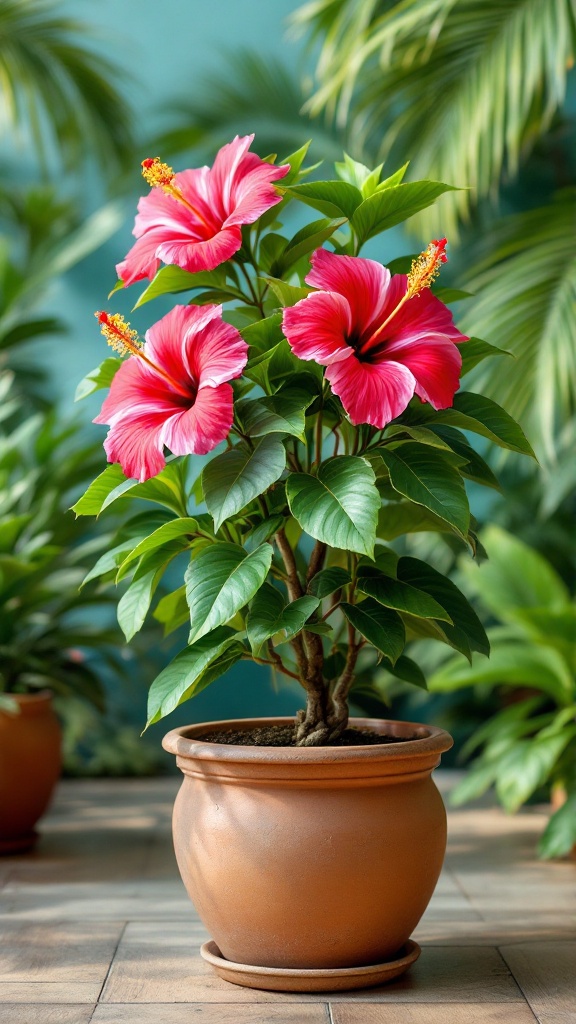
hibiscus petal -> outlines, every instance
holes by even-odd
[[[160,260],[157,254],[158,247],[166,236],[162,228],[148,232],[138,239],[134,245],[129,251],[123,261],[116,265],[116,271],[119,278],[123,281],[125,286],[147,277],[152,280],[160,265]]]
[[[401,337],[408,338],[416,332],[420,335],[424,335],[427,331],[433,334],[442,334],[459,343],[469,339],[454,326],[452,313],[446,305],[427,288],[418,295],[408,300],[391,320],[387,328],[387,335],[391,338]],[[405,292],[407,279],[405,275],[394,275],[392,281],[391,294],[394,289],[397,293],[389,305],[391,311]]]
[[[162,432],[163,443],[176,455],[195,454],[203,455],[212,450],[227,437],[233,423],[233,389],[228,383],[217,386],[204,388],[199,391],[194,405],[189,409],[167,420]]]
[[[312,269],[304,280],[312,286],[326,291],[335,292],[345,297],[351,310],[351,324],[355,332],[359,335],[375,320],[379,317],[387,302],[387,294],[391,276],[389,270],[375,261],[363,258],[335,254],[323,249],[317,249],[311,257]]]
[[[204,237],[205,232],[200,229],[199,224],[188,207],[169,194],[165,193],[161,188],[157,187],[151,190],[149,194],[140,198],[138,204],[138,209],[133,232],[135,236],[139,237],[151,230],[160,229],[164,232],[164,237],[177,237],[194,239]]]
[[[423,333],[423,337],[408,339],[394,339],[387,345],[386,356],[407,367],[416,379],[415,393],[425,401],[429,402],[436,410],[452,406],[454,395],[459,386],[459,380],[462,363],[462,357],[454,342],[442,334]]]
[[[199,389],[214,388],[240,376],[246,365],[248,354],[248,346],[236,328],[219,318],[212,322],[204,329],[188,333],[186,340],[187,357],[193,377],[196,381]]]
[[[185,387],[189,384],[195,391],[198,385],[198,380],[188,354],[189,347],[187,335],[201,331],[214,321],[221,317],[222,309],[220,305],[211,304],[204,306],[191,306],[176,305],[147,331],[146,337],[145,353],[150,360],[177,382]]]
[[[231,199],[231,212],[225,221],[225,225],[238,225],[252,223],[273,206],[281,202],[282,198],[271,183],[284,177],[291,170],[289,165],[276,166],[260,161],[257,166],[250,170],[245,169],[249,159],[254,154],[247,154],[238,171],[238,180],[234,183]]]
[[[162,432],[166,421],[166,412],[157,412],[148,410],[123,415],[116,418],[112,424],[104,442],[104,446],[109,462],[119,462],[125,475],[130,478],[135,478],[142,482],[158,474],[165,467],[165,458],[163,452]]]
[[[110,391],[103,403],[100,413],[92,422],[110,424],[127,412],[134,411],[159,411],[165,416],[181,407],[169,385],[163,377],[156,373],[137,356],[132,356],[121,365],[111,384]]]
[[[164,263],[171,265],[176,265],[189,272],[193,273],[212,270],[227,260],[240,249],[242,242],[240,227],[230,226],[217,231],[212,237],[199,240],[191,240],[183,238],[164,237],[158,248],[158,254]]]
[[[389,361],[376,364],[364,363],[354,357],[344,362],[338,362],[330,366],[326,372],[326,376],[334,392],[341,400],[345,410],[353,424],[367,423],[381,429],[404,411],[414,393],[416,381],[409,368],[397,362]]]
[[[295,355],[304,360],[313,360],[321,364],[328,365],[336,361],[349,358],[353,353],[353,349],[346,342],[352,328],[350,309],[347,300],[339,294],[329,292],[315,291],[292,307],[285,308],[283,315],[283,330]]]

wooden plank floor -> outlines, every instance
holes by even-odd
[[[186,896],[178,875],[171,844],[170,815],[178,780],[67,781],[61,784],[51,813],[42,824],[42,840],[34,854],[0,859],[0,1024],[221,1024],[535,1024],[576,1024],[576,861],[541,864],[535,858],[536,839],[545,822],[544,809],[530,809],[511,819],[492,806],[450,812],[447,862],[431,904],[415,935],[424,948],[421,958],[405,977],[387,986],[348,994],[292,995],[243,989],[219,980],[199,957],[198,948],[206,934]],[[452,775],[439,773],[440,788],[450,788]]]

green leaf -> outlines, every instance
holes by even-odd
[[[351,577],[349,572],[337,566],[333,566],[322,570],[313,577],[308,586],[310,593],[322,600],[336,591],[341,589],[351,582]]]
[[[406,640],[404,626],[400,617],[397,613],[384,607],[369,597],[355,606],[342,601],[341,608],[348,620],[362,635],[371,644],[394,665],[404,649]]]
[[[189,535],[194,535],[198,527],[198,522],[194,518],[185,517],[170,521],[162,525],[148,536],[141,540],[128,554],[119,567],[117,581],[122,579],[136,560],[176,540],[180,540],[183,551],[188,545]]]
[[[336,162],[334,166],[339,178],[344,181],[348,182],[360,190],[364,198],[373,193],[379,185],[383,164],[378,165],[373,171],[363,164],[354,160],[345,152],[343,162]]]
[[[454,397],[453,407],[432,414],[436,422],[444,422],[450,425],[479,434],[486,437],[501,447],[534,457],[534,452],[519,425],[497,404],[484,396],[468,392],[458,392]]]
[[[406,442],[395,448],[384,447],[379,451],[390,473],[390,481],[394,489],[412,501],[425,507],[455,528],[464,539],[468,534],[470,518],[469,506],[464,485],[458,470],[448,463],[440,452],[416,442]]]
[[[487,528],[482,532],[482,541],[489,554],[489,561],[476,571],[469,565],[462,565],[467,578],[488,609],[504,621],[517,621],[515,609],[547,608],[559,611],[570,604],[570,595],[564,582],[545,558],[522,541],[495,525]]]
[[[453,582],[424,562],[416,558],[404,556],[399,559],[397,570],[398,579],[428,593],[435,598],[451,617],[453,625],[442,623],[442,629],[448,638],[459,650],[466,649],[486,655],[490,654],[490,645],[482,623],[465,597]]]
[[[164,636],[168,635],[189,621],[189,611],[186,599],[186,589],[183,584],[181,587],[163,596],[153,612],[153,617],[164,626]]]
[[[247,344],[256,352],[266,352],[278,345],[284,338],[282,327],[282,313],[276,313],[271,316],[242,328],[240,333]]]
[[[431,426],[431,431],[443,441],[449,445],[453,452],[467,461],[459,466],[460,473],[470,479],[485,486],[500,490],[500,483],[489,466],[468,442],[464,434],[454,428],[439,424]]]
[[[379,512],[377,532],[378,538],[387,541],[395,539],[406,534],[422,532],[454,532],[447,522],[424,507],[407,501],[388,502]]]
[[[118,603],[117,612],[118,622],[128,642],[132,639],[136,632],[140,630],[144,622],[153,597],[158,584],[169,561],[180,550],[179,545],[161,549],[143,557],[135,572],[133,580]]]
[[[569,854],[576,843],[576,792],[572,791],[566,801],[551,817],[539,843],[538,851],[540,856],[546,859],[565,856]]]
[[[147,727],[169,714],[180,704],[198,693],[204,688],[203,677],[209,666],[215,662],[223,652],[232,648],[241,656],[243,649],[241,644],[236,639],[233,631],[224,627],[220,627],[189,646],[178,654],[173,660],[156,678],[150,688],[148,699],[148,712]]]
[[[329,459],[321,465],[317,477],[302,473],[289,474],[286,483],[286,490],[291,512],[304,531],[314,538],[334,547],[357,552],[372,557],[374,548],[378,511],[380,507],[380,497],[374,483],[376,477],[367,460],[354,456],[342,456]]]
[[[362,202],[362,194],[357,188],[347,182],[339,181],[317,181],[288,187],[286,190],[289,195],[317,209],[326,216],[332,218],[343,217],[350,219],[356,209]]]
[[[486,358],[505,355],[510,357],[511,353],[490,344],[478,338],[472,337],[466,342],[461,343],[457,346],[462,356],[462,363],[461,376],[465,375]]]
[[[273,636],[273,645],[278,646],[288,641],[303,629],[308,619],[318,607],[319,599],[312,596],[306,595],[288,604],[281,615]],[[317,627],[328,626],[324,623],[313,623],[311,631],[316,631]],[[322,628],[317,631],[322,632]]]
[[[110,357],[103,361],[100,365],[89,372],[79,383],[76,389],[74,400],[76,402],[88,396],[97,390],[106,388],[110,386],[114,378],[122,363],[121,358]]]
[[[275,277],[266,276],[265,281],[272,290],[283,307],[288,307],[294,305],[309,294],[311,290],[308,286],[295,286]]]
[[[504,807],[510,813],[514,813],[542,785],[547,781],[560,756],[576,734],[576,725],[556,735],[544,737],[539,736],[517,741],[509,751],[499,759],[496,787],[497,794]]]
[[[346,218],[334,219],[324,219],[315,221],[307,225],[298,231],[270,266],[270,274],[275,278],[282,277],[290,267],[294,265],[298,260],[320,247],[328,239],[342,226],[346,223]]]
[[[382,666],[389,672],[396,677],[402,680],[425,690],[428,689],[426,678],[418,664],[405,655],[401,655],[394,664],[390,663],[387,659],[383,659]]]
[[[379,190],[360,204],[352,213],[351,222],[358,235],[361,244],[378,234],[404,221],[413,215],[430,206],[444,193],[458,190],[454,187],[437,181],[420,181],[398,184]]]
[[[429,594],[399,580],[391,578],[383,573],[371,573],[359,576],[356,587],[363,593],[374,598],[377,602],[387,607],[400,612],[405,612],[420,618],[432,618],[451,623],[452,619],[443,607]]]
[[[226,289],[226,270],[220,267],[208,272],[191,273],[177,266],[163,266],[157,273],[152,281],[140,296],[134,307],[136,309],[155,298],[163,295],[203,288]]]
[[[229,450],[211,460],[205,467],[202,473],[202,486],[207,507],[214,520],[214,530],[218,530],[224,521],[243,509],[255,498],[263,493],[281,476],[286,464],[286,452],[281,440],[273,436],[266,436],[257,442],[253,450],[237,447]]]
[[[121,468],[118,464],[111,464],[89,485],[84,495],[71,507],[77,517],[81,515],[98,515],[101,511],[107,498],[120,486],[124,484],[135,485],[135,480],[128,481]]]
[[[573,683],[571,674],[565,662],[555,650],[523,642],[493,641],[490,659],[479,661],[473,659],[471,666],[458,659],[452,659],[441,666],[429,680],[430,689],[436,692],[450,692],[474,685],[506,685],[532,688],[547,694],[560,706],[570,703],[573,699]]]
[[[247,635],[254,655],[258,656],[265,642],[273,637],[274,646],[285,643],[302,630],[307,620],[318,607],[319,601],[316,597],[304,596],[287,605],[282,594],[270,584],[266,583],[256,595],[251,605],[246,624]]]
[[[302,389],[286,387],[272,396],[237,403],[236,411],[246,433],[250,436],[257,437],[273,433],[285,434],[303,438],[305,427],[305,412],[315,399],[315,395]]]
[[[271,546],[265,543],[249,554],[237,545],[219,542],[201,551],[191,563],[185,575],[186,589],[192,626],[189,641],[191,643],[233,618],[236,613],[248,603],[264,583],[270,567],[273,552]]]

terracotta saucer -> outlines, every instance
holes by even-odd
[[[235,963],[224,959],[214,941],[210,940],[202,945],[200,952],[204,960],[213,966],[220,977],[229,982],[246,987],[276,991],[301,992],[322,992],[358,989],[384,984],[400,976],[418,959],[422,948],[414,941],[410,939],[394,958],[384,963],[359,967],[310,970],[306,969],[263,967]]]

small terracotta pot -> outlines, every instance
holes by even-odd
[[[36,694],[10,695],[18,703],[19,713],[11,714],[0,710],[0,855],[26,851],[34,845],[38,837],[34,827],[46,809],[61,771],[61,733],[59,724],[52,707],[51,694],[46,690]]]
[[[446,814],[431,773],[453,741],[445,731],[428,725],[354,718],[350,724],[408,738],[402,743],[347,747],[254,747],[205,742],[194,738],[215,728],[247,729],[274,724],[290,724],[290,718],[205,723],[173,730],[163,739],[164,748],[175,754],[185,777],[175,804],[173,822],[175,849],[182,878],[199,914],[224,958],[239,964],[298,969],[351,968],[382,963],[397,953],[413,932],[431,897],[442,866],[446,842]]]

